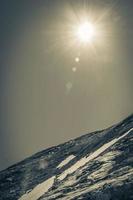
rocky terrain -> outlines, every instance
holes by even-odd
[[[64,200],[78,200],[82,199],[89,200],[129,200],[133,199],[133,114],[121,122],[111,127],[104,130],[86,134],[78,138],[69,141],[65,143],[42,151],[0,172],[0,200],[53,200],[57,199]]]

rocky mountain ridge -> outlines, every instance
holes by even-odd
[[[111,127],[104,130],[86,134],[78,138],[69,141],[65,143],[42,151],[0,172],[0,200],[52,200],[56,199],[65,200],[76,200],[80,199],[101,200],[129,200],[133,199],[133,144],[133,114],[121,122]]]

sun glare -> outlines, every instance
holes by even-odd
[[[92,41],[95,35],[95,28],[93,24],[88,22],[83,22],[85,23],[80,24],[77,29],[76,33],[78,40],[79,40],[84,43],[87,43]]]

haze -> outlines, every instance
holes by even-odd
[[[96,130],[106,128],[123,119],[132,113],[133,109],[133,94],[132,89],[133,81],[132,77],[133,71],[133,58],[132,54],[133,50],[133,2],[129,0],[116,1],[94,0],[88,1],[75,0],[58,1],[60,0],[16,1],[1,1],[1,14],[2,18],[1,31],[2,34],[0,50],[1,49],[0,85],[1,97],[0,106],[1,110],[0,115],[0,168],[1,170],[39,151]],[[70,35],[71,30],[84,14],[96,21],[101,28],[101,36],[98,37],[93,45],[82,45],[75,41],[72,35]]]

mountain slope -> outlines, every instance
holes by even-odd
[[[55,147],[50,148],[38,153],[27,159],[1,172],[0,173],[0,187],[2,188],[0,191],[0,199],[5,200],[5,199],[33,200],[41,199],[42,200],[63,199],[61,200],[78,199],[114,200],[123,199],[128,200],[133,199],[133,194],[132,190],[133,184],[133,149],[132,145],[133,139],[133,115],[132,115],[120,123],[102,131],[93,132]]]

